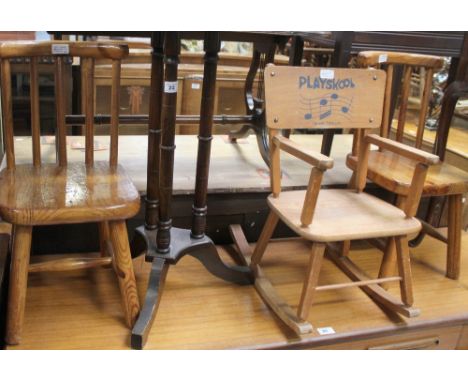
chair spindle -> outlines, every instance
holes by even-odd
[[[13,130],[13,117],[12,106],[11,83],[11,71],[9,59],[7,58],[1,60],[1,81],[2,85],[1,89],[2,95],[2,108],[3,118],[4,140],[4,144],[7,161],[7,169],[14,169],[15,167],[14,145]]]
[[[56,124],[57,128],[56,133],[56,139],[57,161],[60,166],[66,166],[67,162],[66,132],[65,115],[65,101],[64,78],[64,64],[63,57],[59,56],[55,56],[55,88],[56,110]]]
[[[110,137],[110,166],[113,167],[117,166],[118,158],[118,138],[119,118],[120,96],[120,69],[121,65],[119,60],[113,60],[112,67],[112,79],[111,102],[111,114]]]
[[[411,83],[412,67],[409,65],[405,66],[403,82],[403,88],[401,94],[400,104],[399,109],[398,123],[396,136],[396,140],[399,142],[403,141],[404,128],[406,119],[406,114]]]
[[[30,66],[30,92],[31,122],[32,140],[33,162],[34,166],[40,166],[41,164],[40,130],[40,111],[39,88],[38,70],[37,63],[37,57],[31,57]]]

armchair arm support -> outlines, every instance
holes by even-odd
[[[403,210],[408,217],[413,217],[416,213],[418,208],[424,185],[425,180],[429,166],[439,162],[439,157],[435,155],[427,153],[421,150],[413,148],[403,144],[374,134],[370,134],[365,136],[360,148],[358,162],[358,166],[356,176],[356,187],[359,193],[364,189],[366,181],[369,155],[371,144],[375,144],[381,148],[391,151],[396,154],[407,158],[416,162],[412,180],[409,189],[408,196],[404,204]]]
[[[281,149],[313,166],[311,170],[307,191],[304,200],[301,216],[301,222],[303,226],[309,226],[312,220],[321,186],[323,174],[326,170],[332,168],[334,163],[333,159],[321,154],[310,150],[306,150],[296,143],[287,138],[282,136],[275,131],[274,133],[270,132],[271,142],[272,147],[270,147],[271,153],[272,189],[276,198],[280,191],[279,149]]]
[[[397,154],[425,165],[431,165],[436,164],[440,161],[438,156],[433,154],[428,153],[422,150],[414,148],[399,142],[386,138],[380,136],[375,134],[370,134],[365,136],[365,142],[369,144],[373,144],[379,147],[393,152]]]
[[[333,167],[334,163],[333,159],[330,158],[322,154],[315,152],[311,150],[307,150],[303,148],[299,145],[291,140],[281,135],[275,135],[272,140],[275,145],[281,149],[313,166],[314,166],[324,171]]]

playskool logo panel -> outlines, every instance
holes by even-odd
[[[312,89],[319,89],[336,90],[348,88],[353,88],[356,86],[351,78],[339,79],[323,79],[319,77],[316,77],[312,79],[308,76],[299,76],[299,89],[306,87]]]

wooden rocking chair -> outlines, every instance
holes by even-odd
[[[407,317],[418,316],[419,310],[413,307],[412,279],[408,246],[408,235],[418,233],[421,228],[420,222],[413,217],[419,201],[428,166],[438,162],[438,157],[373,134],[365,135],[365,130],[380,127],[386,75],[384,71],[369,69],[328,69],[297,67],[281,67],[269,66],[265,72],[266,113],[271,143],[271,181],[272,193],[267,199],[271,209],[260,237],[252,253],[240,226],[231,226],[231,233],[239,251],[256,276],[255,287],[268,305],[283,321],[299,335],[311,332],[313,327],[308,321],[310,309],[317,291],[354,286],[358,286],[374,300],[389,309]],[[278,296],[259,264],[279,218],[300,236],[312,242],[311,253],[297,313]],[[354,187],[350,189],[320,189],[322,177],[325,171],[333,167],[333,160],[321,154],[302,148],[296,143],[281,135],[280,129],[296,129],[300,128],[354,128],[359,130],[361,141],[357,174]],[[398,155],[415,160],[415,168],[409,194],[411,198],[403,210],[363,192],[366,181],[368,156],[371,144],[387,149]],[[382,279],[371,279],[347,257],[350,240],[366,239],[386,236],[396,242],[399,275]],[[307,190],[281,192],[280,149],[311,165],[312,169]],[[354,282],[334,285],[317,285],[325,251],[332,261]],[[378,284],[390,281],[400,281],[401,301],[390,294]]]
[[[24,315],[28,272],[62,271],[113,264],[120,288],[126,324],[132,328],[140,310],[125,221],[138,213],[140,204],[139,193],[121,166],[117,164],[118,152],[119,98],[120,86],[120,60],[128,55],[128,46],[87,42],[27,42],[18,43],[0,43],[1,87],[6,167],[0,173],[0,215],[3,220],[13,225],[11,266],[8,303],[6,341],[10,346],[20,343]],[[60,258],[46,262],[30,264],[31,235],[34,226],[60,224],[83,223],[98,222],[101,245],[101,257]],[[15,164],[10,60],[18,57],[30,57],[31,128],[32,132],[32,164]],[[85,117],[85,163],[67,163],[67,154],[65,114],[66,96],[64,87],[65,57],[80,57],[83,71],[83,94]],[[93,80],[94,60],[103,58],[112,59],[111,121],[110,126],[110,162],[95,162],[93,146],[94,132],[94,89]],[[38,57],[52,56],[55,64],[55,91],[57,132],[56,137],[57,163],[42,163],[41,157],[39,95]]]

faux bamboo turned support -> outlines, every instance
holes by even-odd
[[[164,32],[156,32],[152,34],[151,43],[153,48],[152,53],[151,82],[149,115],[148,138],[147,178],[147,189],[145,201],[145,225],[146,229],[152,230],[157,228],[158,220],[159,194],[159,176],[160,154],[159,148],[161,141],[161,100],[163,93],[163,83],[164,65],[163,60],[164,56],[163,52]]]
[[[178,32],[166,32],[164,42],[164,59],[165,65],[164,86],[163,101],[161,113],[161,136],[159,174],[160,172],[159,203],[159,226],[156,237],[158,253],[168,253],[170,249],[170,230],[172,226],[171,211],[171,204],[173,185],[174,153],[175,149],[175,126],[177,95],[177,77],[180,48],[180,37]]]
[[[218,54],[220,47],[219,33],[215,32],[208,32],[205,34],[204,47],[205,52],[204,63],[204,70],[202,96],[200,115],[200,124],[198,140],[198,149],[194,203],[192,209],[192,225],[191,236],[194,238],[202,238],[205,233],[207,208],[207,193],[209,172],[212,132],[213,117],[216,83],[216,74],[217,70]]]

